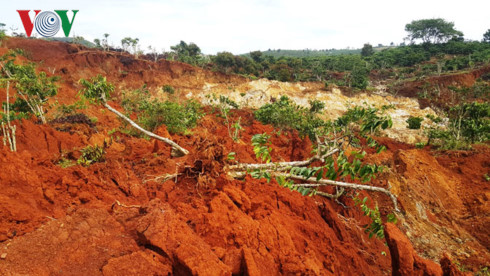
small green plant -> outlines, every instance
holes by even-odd
[[[74,161],[70,160],[71,159],[61,158],[63,159],[59,160],[58,165],[62,168],[67,168],[75,165]]]
[[[261,134],[257,134],[252,137],[252,144],[255,155],[256,153],[256,158],[262,161],[263,162],[268,163],[271,161],[271,157],[270,153],[272,149],[273,148],[269,147],[270,143],[269,138],[270,140],[270,135],[269,135],[265,133]]]
[[[420,149],[424,148],[426,144],[423,142],[417,142],[419,143],[415,143],[415,147],[419,149]]]
[[[132,114],[130,113],[139,111],[139,106],[143,103],[149,101],[151,96],[149,91],[145,83],[142,87],[134,90],[126,91],[128,90],[123,90],[121,94],[122,94],[121,106],[123,107],[127,115],[128,114]]]
[[[57,106],[56,111],[55,117],[58,118],[76,114],[78,110],[84,109],[88,108],[87,107],[84,100],[80,99],[72,104],[68,104],[70,105],[56,103]]]
[[[483,176],[486,181],[490,181],[490,176],[487,174],[486,174]]]
[[[411,129],[420,129],[421,127],[421,123],[424,119],[421,117],[416,117],[410,116],[406,121],[408,124],[408,128]]]
[[[169,94],[173,94],[175,93],[175,89],[170,85],[164,85],[162,89],[163,91],[164,92]]]
[[[484,266],[486,267],[479,268],[481,269],[475,273],[475,276],[490,276],[490,271],[488,266]]]
[[[230,113],[231,109],[238,109],[239,105],[234,101],[225,96],[221,95],[217,98],[214,94],[211,98],[212,102],[216,102],[218,103],[213,105],[213,110],[219,109],[219,114],[216,115],[225,119],[224,123],[227,127],[229,135],[235,142],[239,140],[240,132],[243,129],[240,124],[241,116],[237,121],[233,123],[230,117]]]
[[[360,206],[361,210],[363,211],[365,216],[369,217],[371,220],[371,224],[367,224],[363,226],[365,228],[365,232],[369,234],[369,238],[371,238],[375,235],[379,239],[384,239],[385,236],[384,231],[383,221],[382,221],[378,206],[376,205],[374,209],[369,208],[367,205],[367,197],[364,197],[362,200],[355,196],[354,199],[355,204]],[[391,213],[387,215],[387,221],[389,222],[396,223],[397,220],[395,215]]]
[[[441,119],[443,118],[437,117],[431,114],[427,114],[426,117],[427,118],[431,120],[432,122],[438,124],[436,123],[440,123],[444,120]]]
[[[97,145],[93,146],[88,146],[85,148],[81,150],[82,155],[80,157],[77,161],[77,164],[79,164],[83,166],[89,166],[94,163],[99,162],[103,162],[104,160],[105,152],[104,147],[103,147]]]
[[[233,130],[231,134],[231,137],[235,142],[239,140],[240,138],[240,133],[243,129],[243,128],[240,123],[241,121],[241,117],[239,117],[237,121],[234,123],[232,125]]]
[[[313,113],[318,113],[324,109],[325,107],[325,103],[317,100],[309,100],[310,108],[310,112]]]
[[[468,270],[464,264],[462,264],[458,261],[455,260],[453,261],[456,266],[457,267],[459,271],[463,272],[467,272]]]
[[[234,152],[230,152],[227,156],[227,160],[232,161],[234,161],[236,156],[236,153]]]

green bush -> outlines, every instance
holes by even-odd
[[[465,103],[452,107],[448,112],[449,123],[447,129],[441,129],[437,128],[428,130],[428,135],[429,139],[428,144],[432,142],[436,146],[438,146],[442,149],[468,149],[472,143],[479,142],[485,142],[490,140],[490,105],[488,102],[482,103],[474,102],[472,103]]]
[[[104,160],[105,152],[104,147],[101,147],[97,145],[93,146],[88,146],[85,148],[81,150],[82,155],[80,157],[77,161],[77,164],[79,164],[83,166],[89,166],[94,163],[99,162],[103,162]]]
[[[197,102],[192,100],[188,101],[183,104],[168,101],[164,102],[160,102],[156,100],[149,102],[144,102],[138,107],[142,112],[138,117],[139,124],[148,130],[154,131],[163,124],[167,126],[168,131],[171,133],[184,133],[187,129],[195,127],[198,121],[204,114],[203,114],[201,105]]]
[[[487,102],[483,103],[474,102],[472,103],[464,103],[451,108],[449,112],[450,126],[456,134],[458,140],[461,136],[473,143],[486,141],[490,139],[490,103]]]
[[[411,129],[420,129],[421,127],[421,123],[424,119],[421,117],[416,117],[410,116],[406,121],[408,124],[408,128]]]
[[[354,68],[351,74],[351,86],[355,88],[362,89],[366,89],[366,88],[368,84],[368,77],[369,71],[365,68],[359,67],[355,67],[357,68]]]
[[[317,117],[317,113],[320,106],[318,103],[312,102],[315,106],[312,106],[310,109],[296,105],[286,96],[282,96],[278,101],[264,105],[257,110],[254,114],[257,120],[265,124],[270,124],[278,128],[285,129],[296,129],[302,135],[307,135],[313,140],[315,136],[315,129],[324,125],[325,125],[325,122]]]
[[[111,94],[115,89],[114,85],[108,82],[105,77],[100,74],[94,77],[89,80],[84,79],[80,79],[79,82],[83,87],[79,92],[82,96],[91,101],[100,102],[104,100],[108,100]]]
[[[82,99],[71,104],[65,105],[67,104],[61,104],[57,103],[57,105],[55,117],[58,118],[76,114],[78,110],[82,109],[86,109],[87,107],[84,101]]]
[[[132,114],[130,113],[135,112],[139,111],[139,106],[140,104],[149,100],[151,95],[150,94],[149,89],[148,91],[147,87],[145,83],[142,87],[131,91],[122,90],[121,105],[124,109],[127,114]]]
[[[173,94],[175,93],[175,89],[170,85],[164,85],[162,89],[163,89],[164,92],[169,94]]]

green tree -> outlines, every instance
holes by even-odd
[[[250,52],[250,56],[252,59],[253,60],[258,63],[262,62],[263,58],[262,55],[263,55],[261,51],[252,51],[254,52]]]
[[[232,53],[228,52],[219,52],[214,58],[213,56],[213,61],[216,65],[219,71],[226,73],[229,73],[231,69],[235,64],[235,57]]]
[[[6,35],[5,34],[5,28],[4,30],[5,25],[4,23],[0,23],[0,46],[1,44],[1,40],[3,40],[4,39]]]
[[[201,50],[200,49],[196,44],[192,42],[188,44],[184,41],[180,41],[180,43],[171,47],[171,50],[176,54],[177,58],[177,60],[183,62],[188,63],[193,65],[197,65],[200,59],[201,54]]]
[[[94,39],[94,42],[97,48],[102,48],[100,39],[96,39],[98,38]]]
[[[14,83],[17,91],[18,98],[16,102],[19,106],[22,103],[26,110],[30,111],[40,119],[42,123],[46,123],[45,113],[47,112],[45,108],[49,98],[55,96],[57,93],[57,88],[55,82],[59,80],[59,76],[48,77],[45,72],[36,72],[35,64],[31,63],[20,65],[14,63],[16,54],[11,51],[0,57],[0,79]]]
[[[483,36],[483,42],[485,42],[490,43],[490,30],[489,28]]]
[[[365,57],[370,56],[374,54],[374,50],[371,44],[367,43],[365,43],[361,51],[361,56]]]
[[[137,45],[139,41],[139,39],[137,38],[126,37],[121,40],[121,42],[122,48],[126,51],[131,47],[133,51],[133,54],[136,54],[137,49]]]
[[[455,29],[454,28],[454,22],[448,22],[441,18],[436,18],[434,19],[429,19],[415,20],[405,26],[405,30],[409,33],[407,38],[412,42],[419,39],[424,43],[442,43],[454,38],[462,37],[463,33]]]
[[[106,33],[104,33],[104,39],[102,41],[102,46],[104,50],[105,51],[109,50],[108,36],[109,38],[110,34]]]

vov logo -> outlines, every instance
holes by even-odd
[[[68,10],[60,10],[48,11],[34,10],[35,14],[34,18],[32,21],[29,15],[30,10],[16,10],[19,14],[28,38],[31,36],[33,28],[35,28],[38,34],[44,37],[51,37],[57,34],[61,26],[66,37],[68,37],[70,32],[76,15],[79,10],[72,10],[73,16],[70,23],[70,21],[67,14]]]

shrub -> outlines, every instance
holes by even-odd
[[[122,95],[121,106],[124,108],[125,112],[131,114],[132,112],[136,112],[140,110],[139,109],[140,104],[149,100],[151,95],[150,94],[149,89],[148,91],[147,87],[145,83],[142,87],[131,91],[122,90]]]
[[[195,127],[198,120],[205,114],[203,114],[201,105],[197,102],[192,100],[188,101],[183,104],[168,101],[164,102],[160,102],[153,100],[154,101],[142,103],[138,108],[143,112],[138,118],[138,122],[147,130],[154,131],[163,124],[167,126],[168,131],[171,133],[184,133],[187,129]]]
[[[315,137],[315,129],[324,125],[325,125],[325,122],[317,117],[316,114],[321,104],[313,102],[312,106],[310,109],[296,105],[286,96],[282,96],[278,101],[264,105],[257,110],[254,114],[257,120],[265,124],[271,124],[276,127],[283,129],[296,129],[300,134],[309,136],[312,141]]]
[[[76,114],[78,110],[82,109],[86,109],[87,107],[84,101],[83,100],[79,100],[72,104],[64,105],[66,104],[59,104],[57,103],[55,118],[58,118]]]
[[[431,141],[435,145],[443,149],[465,149],[470,147],[470,144],[477,142],[484,142],[490,140],[490,103],[482,103],[474,102],[472,103],[464,103],[451,108],[448,113],[449,121],[448,128],[445,130],[437,128],[428,130],[428,136],[429,138],[428,145]]]
[[[164,92],[169,94],[173,94],[175,93],[175,89],[172,86],[168,85],[164,85],[162,89],[163,89]]]
[[[487,102],[483,103],[474,102],[472,103],[464,103],[451,108],[449,112],[450,126],[456,134],[456,138],[459,140],[461,136],[468,140],[472,143],[477,142],[482,142],[490,139],[490,103]]]
[[[351,77],[351,86],[355,88],[362,89],[366,89],[366,88],[368,84],[368,77],[369,71],[365,68],[360,67],[356,67],[352,70]]]
[[[94,77],[89,80],[84,79],[80,79],[79,82],[83,87],[80,91],[81,95],[86,98],[92,101],[100,102],[104,99],[109,99],[110,95],[114,90],[114,85],[108,82],[107,82],[106,78],[99,74],[95,77]]]
[[[423,142],[417,142],[419,143],[415,143],[415,147],[419,149],[420,149],[424,148],[426,144]]]
[[[262,161],[263,162],[269,163],[271,161],[271,157],[270,153],[272,149],[273,148],[269,147],[270,143],[269,138],[270,140],[270,135],[264,133],[262,134],[257,134],[252,137],[251,142],[252,140],[252,145],[254,148],[254,153],[256,154],[256,158]]]
[[[384,108],[380,111],[379,109],[372,107],[368,107],[356,106],[352,108],[349,108],[346,113],[335,121],[335,125],[343,128],[348,129],[349,124],[352,123],[359,125],[361,134],[369,132],[369,133],[373,134],[380,129],[384,129],[391,128],[392,124],[391,118],[382,114],[385,109],[392,108],[389,106]]]
[[[416,117],[410,116],[406,121],[408,124],[408,128],[411,129],[420,129],[421,127],[421,123],[424,119],[421,117]]]
[[[310,110],[309,111],[313,113],[318,113],[322,111],[325,107],[325,103],[317,100],[310,100],[309,102],[310,106]]]
[[[79,164],[83,166],[89,166],[94,163],[104,161],[104,158],[105,152],[104,148],[97,145],[93,146],[88,146],[85,148],[81,150],[82,155],[80,157],[77,161],[77,164]]]

